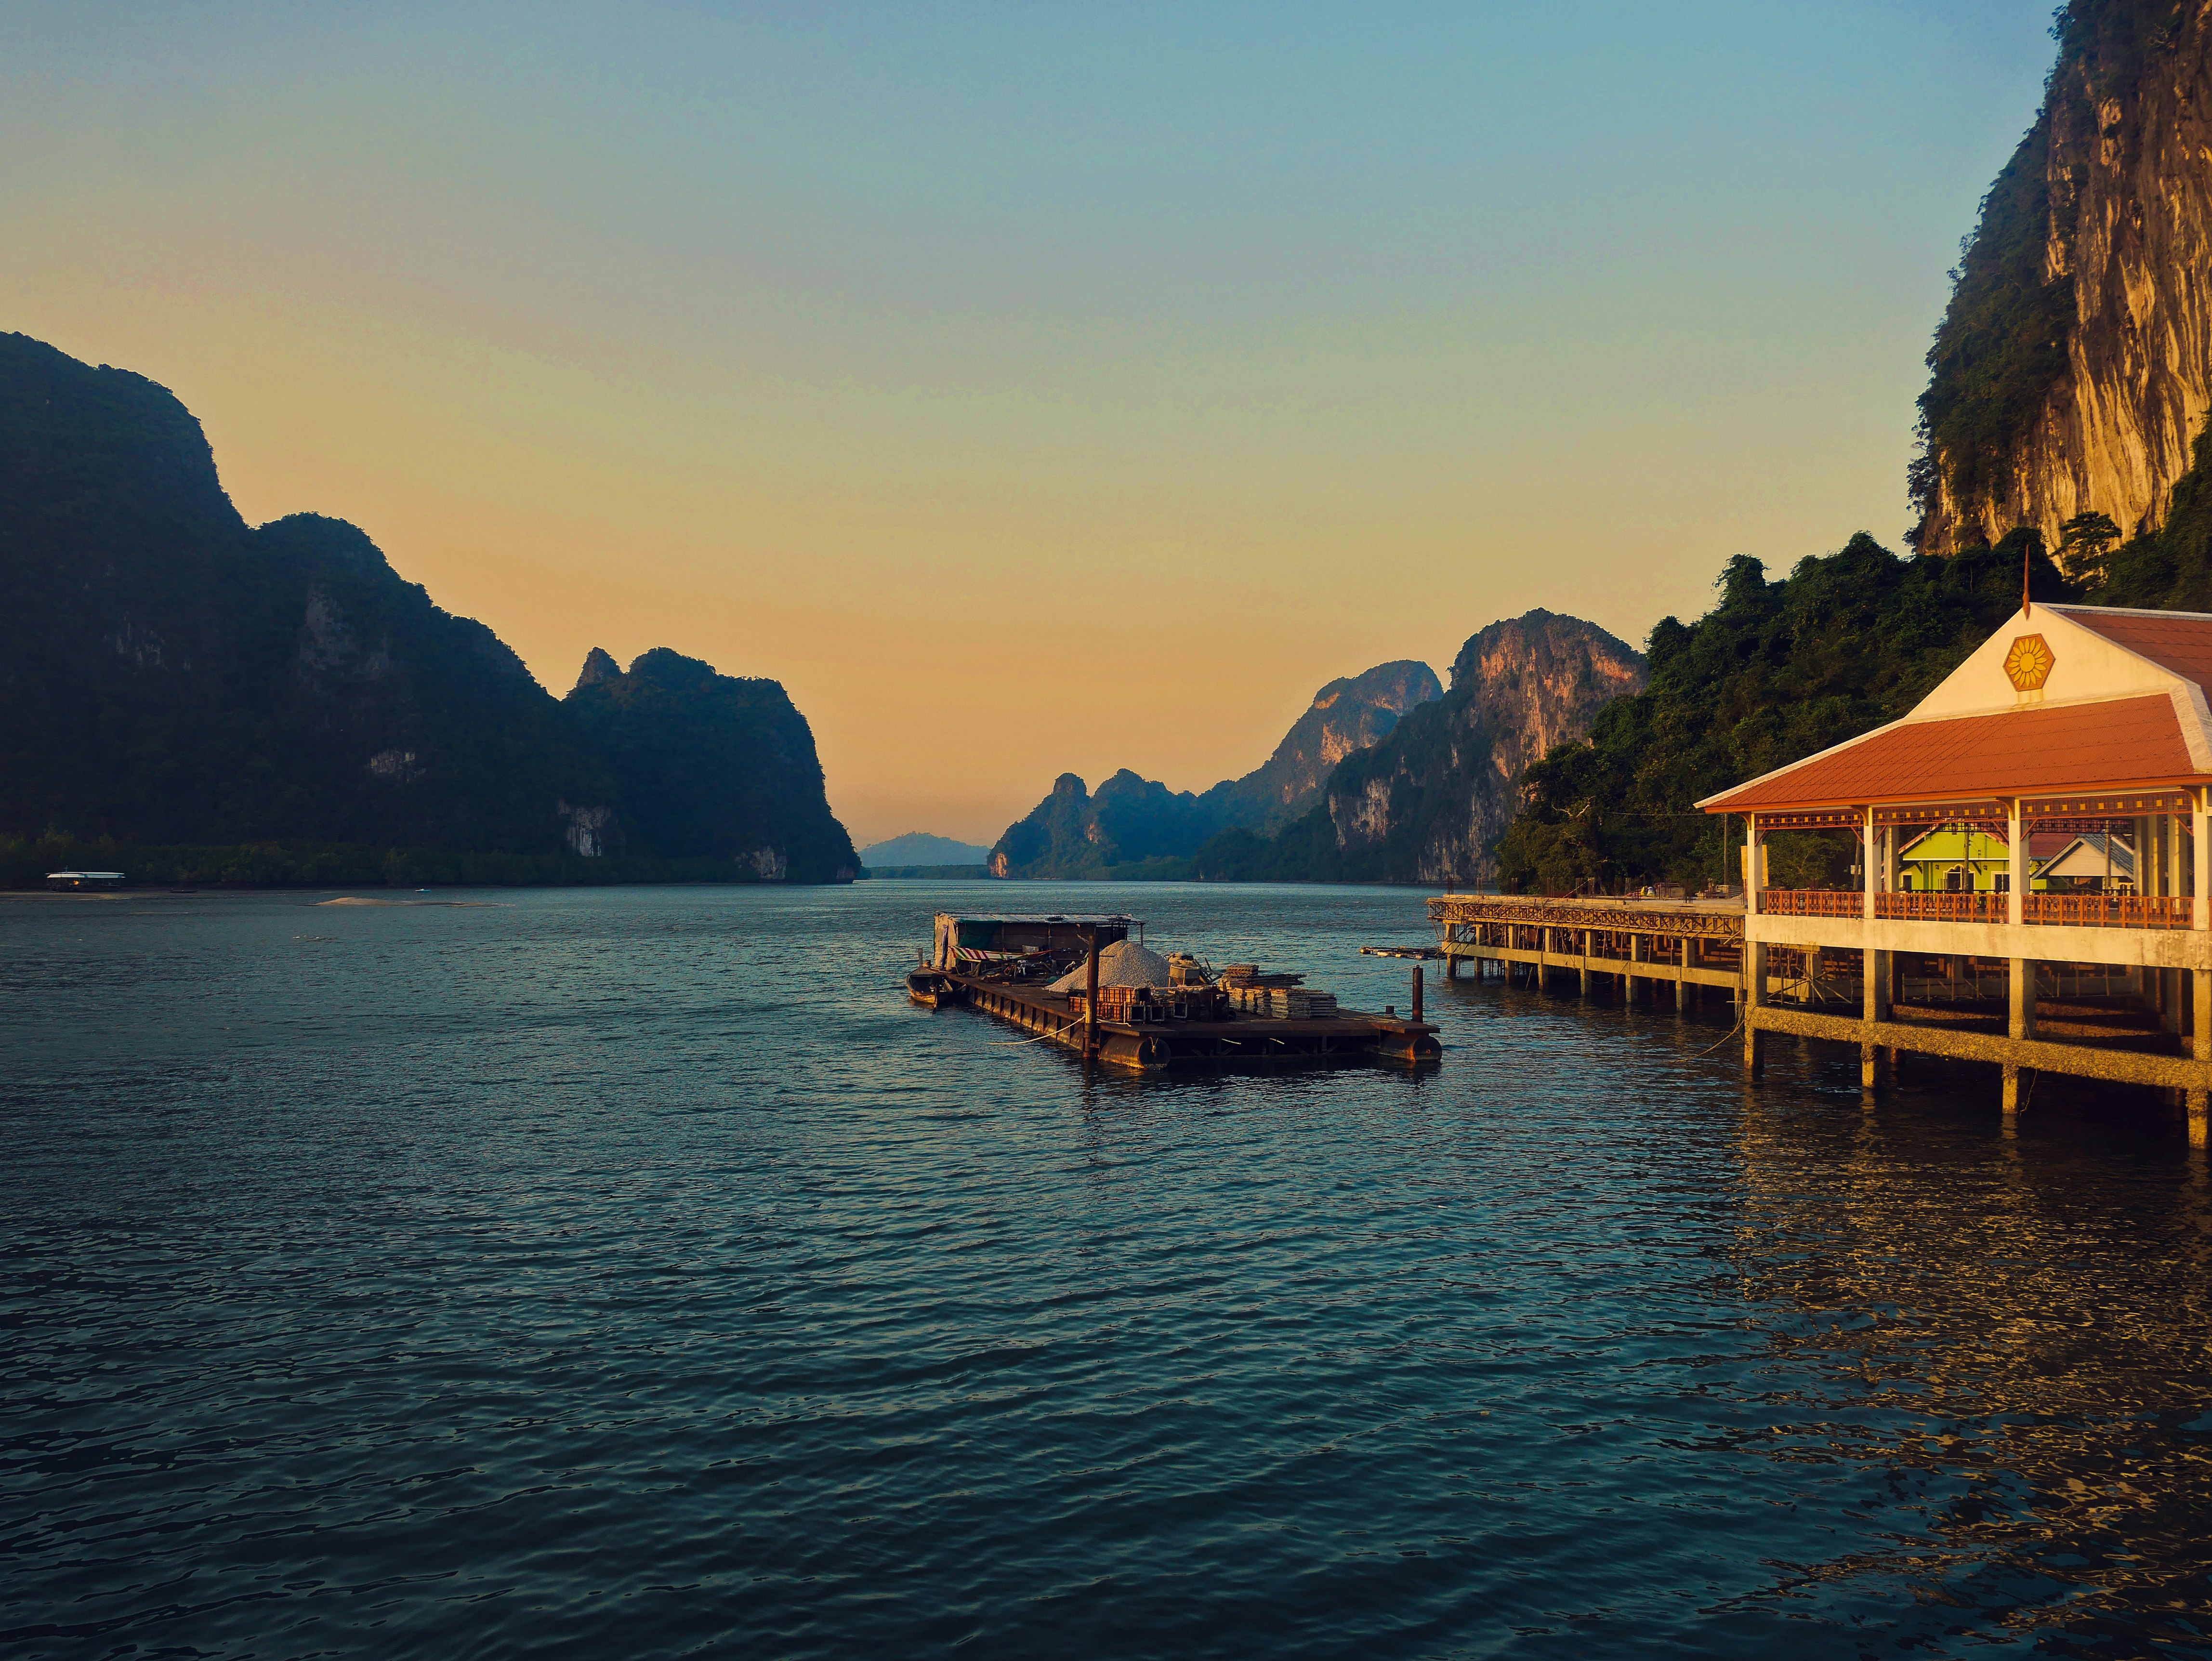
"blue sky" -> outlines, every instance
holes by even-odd
[[[1254,766],[1322,681],[1403,655],[1444,666],[1467,634],[1534,605],[1589,617],[1637,643],[1661,613],[1696,614],[1725,559],[1747,551],[1779,569],[1865,528],[1897,547],[1921,362],[1979,195],[2031,119],[2052,48],[2039,5],[690,7],[0,7],[0,325],[154,376],[202,415],[240,508],[257,520],[307,508],[353,518],[446,604],[491,622],[557,692],[593,644],[625,657],[659,643],[787,683],[817,729],[836,802],[866,838],[918,827],[986,841],[1066,768],[1096,779],[1121,764],[1191,788]],[[1026,687],[1079,686],[1134,672],[1205,698],[1212,718],[1152,734],[1045,699],[980,742],[943,733],[912,682],[955,644]]]

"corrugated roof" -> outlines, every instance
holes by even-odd
[[[966,922],[1077,924],[1080,925],[1133,923],[1138,920],[1126,914],[1017,914],[940,912],[934,915],[940,919],[949,918]]]
[[[2086,833],[2070,839],[2063,851],[2048,861],[2042,874],[2048,876],[2096,877],[2107,875],[2133,879],[2135,872],[2135,855],[2131,845],[2123,838],[2100,833]]]
[[[1704,804],[1710,812],[1737,812],[2102,788],[2195,776],[2195,771],[2170,699],[2156,694],[2081,705],[2036,706],[1949,720],[1903,722]]]
[[[2053,607],[2072,621],[2203,687],[2212,688],[2212,614],[2146,613]]]

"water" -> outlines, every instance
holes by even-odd
[[[1089,1082],[1066,1056],[972,1013],[915,1010],[896,984],[937,900],[1003,904],[1007,890],[879,883],[846,889],[501,892],[492,907],[318,907],[294,894],[21,898],[0,904],[0,1652],[14,1657],[1076,1655],[1122,1657],[2131,1655],[2212,1652],[2212,1402],[2207,1399],[2212,1196],[2172,1113],[2151,1099],[2044,1080],[2016,1139],[2001,1135],[1993,1074],[1925,1063],[1868,1111],[1850,1053],[1778,1045],[1766,1080],[1747,1086],[1729,1019],[1474,983],[1431,989],[1449,1050],[1441,1069]],[[1400,891],[1024,887],[1024,904],[1138,906],[1156,944],[1303,967],[1351,1004],[1405,1003],[1406,964],[1356,957],[1358,943],[1421,939],[1419,895]]]

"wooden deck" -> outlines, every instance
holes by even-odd
[[[1223,1021],[1194,1020],[1133,1024],[1102,1020],[1096,1025],[1097,1062],[1121,1071],[1149,1074],[1173,1067],[1266,1067],[1375,1060],[1411,1064],[1437,1061],[1442,1052],[1433,1024],[1349,1010],[1323,1019],[1277,1019],[1237,1013]],[[1023,986],[953,973],[947,977],[961,985],[973,1007],[1079,1055],[1085,1046],[1085,1023],[1066,996]]]

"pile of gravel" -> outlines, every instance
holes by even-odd
[[[1100,986],[1166,987],[1171,983],[1169,960],[1134,941],[1125,940],[1102,947],[1099,953],[1099,983]],[[1048,990],[1061,993],[1085,989],[1087,984],[1087,964],[1079,962],[1071,972],[1051,983]]]

